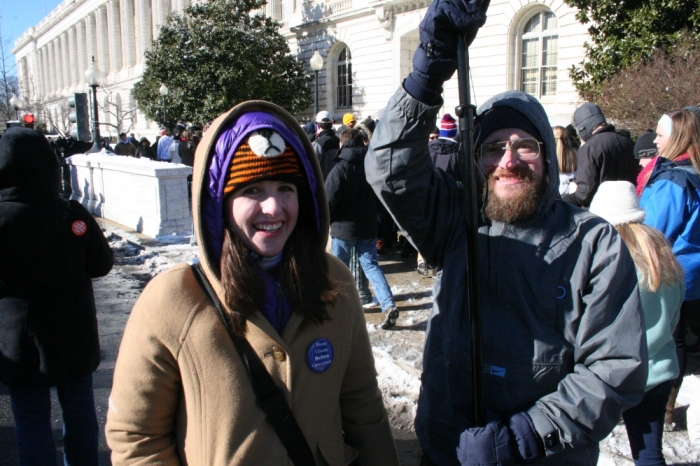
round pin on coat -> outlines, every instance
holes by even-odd
[[[307,353],[307,361],[311,370],[317,373],[325,372],[331,366],[334,356],[334,352],[333,347],[330,341],[324,338],[319,338],[311,344]]]

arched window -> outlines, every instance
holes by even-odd
[[[522,36],[521,61],[521,90],[539,98],[556,95],[557,89],[558,30],[557,19],[553,12],[541,11],[534,15],[526,24]]]
[[[340,52],[337,63],[337,87],[336,91],[337,95],[337,108],[348,108],[352,107],[352,77],[351,56],[349,48],[346,45]]]

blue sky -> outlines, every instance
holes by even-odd
[[[8,53],[10,53],[16,39],[25,31],[30,27],[37,24],[49,13],[57,6],[61,3],[61,0],[2,0],[0,3],[0,22],[2,38],[3,42],[9,42],[10,46]]]

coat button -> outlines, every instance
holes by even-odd
[[[271,347],[274,359],[281,362],[286,360],[286,354],[283,349],[280,348],[276,346]]]

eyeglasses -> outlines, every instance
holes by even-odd
[[[493,167],[499,164],[506,150],[510,150],[512,154],[520,160],[525,161],[530,161],[539,157],[540,153],[540,147],[542,143],[532,138],[524,138],[511,141],[504,141],[487,144],[482,144],[477,154],[484,167]]]

